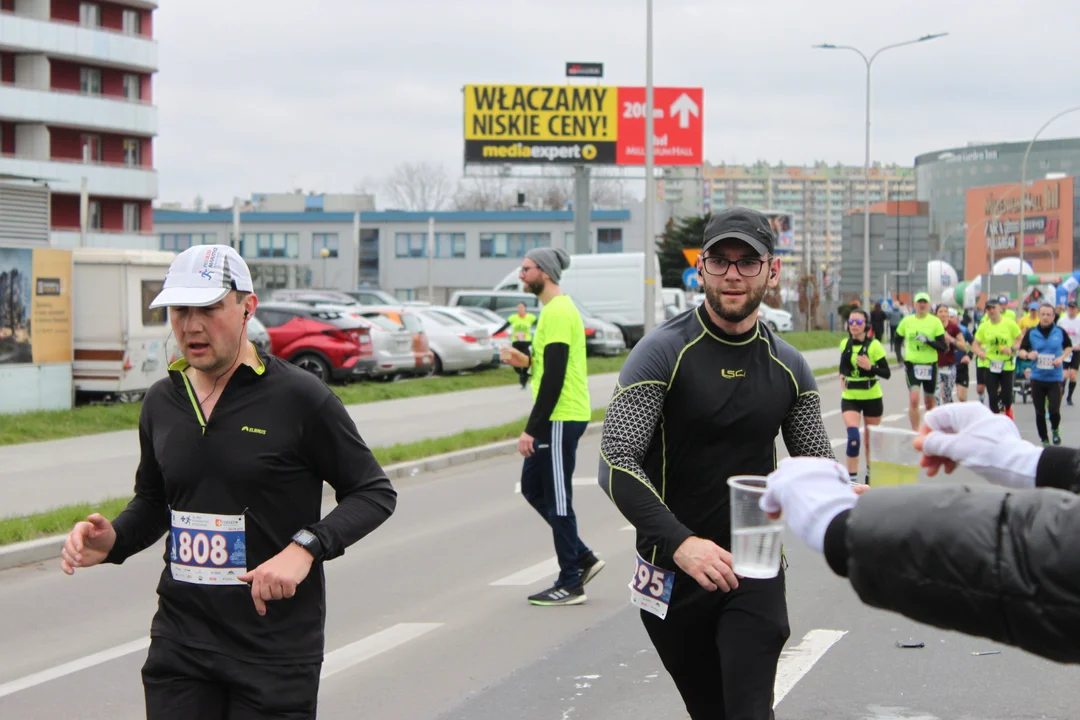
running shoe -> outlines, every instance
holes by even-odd
[[[1014,416],[1012,407],[1010,407],[1006,409],[1005,414],[1006,416],[1015,421],[1015,417]]]
[[[590,581],[605,567],[606,563],[598,558],[591,552],[578,564],[581,570],[581,580],[583,586]]]
[[[583,603],[587,600],[583,587],[569,588],[556,585],[550,588],[530,596],[528,600],[531,605],[543,606],[575,605]]]
[[[1053,431],[1053,445],[1062,445],[1062,440],[1059,431]]]

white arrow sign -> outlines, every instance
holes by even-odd
[[[672,116],[677,115],[679,120],[679,127],[684,129],[689,127],[689,116],[699,117],[699,108],[689,95],[683,92],[670,107],[670,112]]]

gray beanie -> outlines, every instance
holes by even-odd
[[[570,256],[563,248],[535,248],[527,253],[525,257],[535,262],[537,266],[551,278],[552,282],[558,284],[563,270],[570,266]]]

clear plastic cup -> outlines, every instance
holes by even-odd
[[[735,574],[741,577],[762,579],[776,577],[780,567],[783,519],[772,520],[760,507],[760,500],[767,488],[766,477],[744,475],[729,477],[730,496],[733,570]]]
[[[920,470],[920,454],[912,445],[917,434],[911,430],[873,426],[868,429],[870,482],[873,487],[917,484]]]

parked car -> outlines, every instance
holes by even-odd
[[[271,344],[271,338],[266,328],[257,317],[258,311],[255,316],[251,316],[248,320],[247,330],[248,334],[248,339],[258,348],[260,352],[267,355],[272,354]]]
[[[382,317],[388,319],[412,334],[412,351],[414,362],[413,373],[419,375],[431,375],[434,371],[434,353],[430,347],[427,334],[421,321],[414,309],[396,305],[373,305],[361,307],[359,311],[363,317]]]
[[[485,308],[505,318],[516,312],[517,305],[522,302],[526,305],[527,310],[535,315],[539,314],[542,305],[536,295],[521,291],[509,291],[488,290],[484,291],[457,291],[452,294],[447,305],[453,306]]]
[[[387,318],[381,316],[367,317],[363,314],[363,306],[356,304],[343,305],[316,303],[312,307],[339,312],[360,321],[369,331],[376,361],[368,375],[373,378],[382,379],[392,379],[398,375],[413,374],[415,370],[415,359],[413,354],[411,333]]]
[[[485,308],[460,306],[456,307],[443,307],[445,311],[453,313],[467,323],[478,323],[487,328],[491,336],[493,353],[491,363],[496,364],[501,363],[500,354],[501,347],[511,347],[511,340],[508,329],[505,329],[506,319]]]
[[[356,302],[353,297],[341,291],[324,289],[309,289],[276,289],[271,292],[270,299],[276,302],[302,302],[311,303],[316,302],[333,303],[350,305]]]
[[[789,332],[793,330],[793,319],[791,313],[781,309],[773,308],[764,303],[759,306],[759,318],[775,332]]]
[[[437,306],[417,308],[417,315],[422,323],[434,355],[435,373],[441,374],[447,372],[473,369],[490,363],[492,354],[489,331],[478,323],[470,324]]]
[[[325,382],[346,380],[369,374],[375,366],[376,361],[369,327],[358,318],[339,311],[298,303],[268,301],[258,304],[257,314],[270,335],[273,354],[289,361],[315,375]]]
[[[384,291],[376,288],[362,288],[355,290],[350,290],[342,291],[343,293],[352,297],[354,301],[362,305],[372,306],[383,305],[395,305],[401,303],[395,297]]]
[[[581,315],[585,330],[587,355],[617,355],[627,349],[624,335],[621,329],[613,323],[600,319],[580,303],[574,300],[575,305]]]

